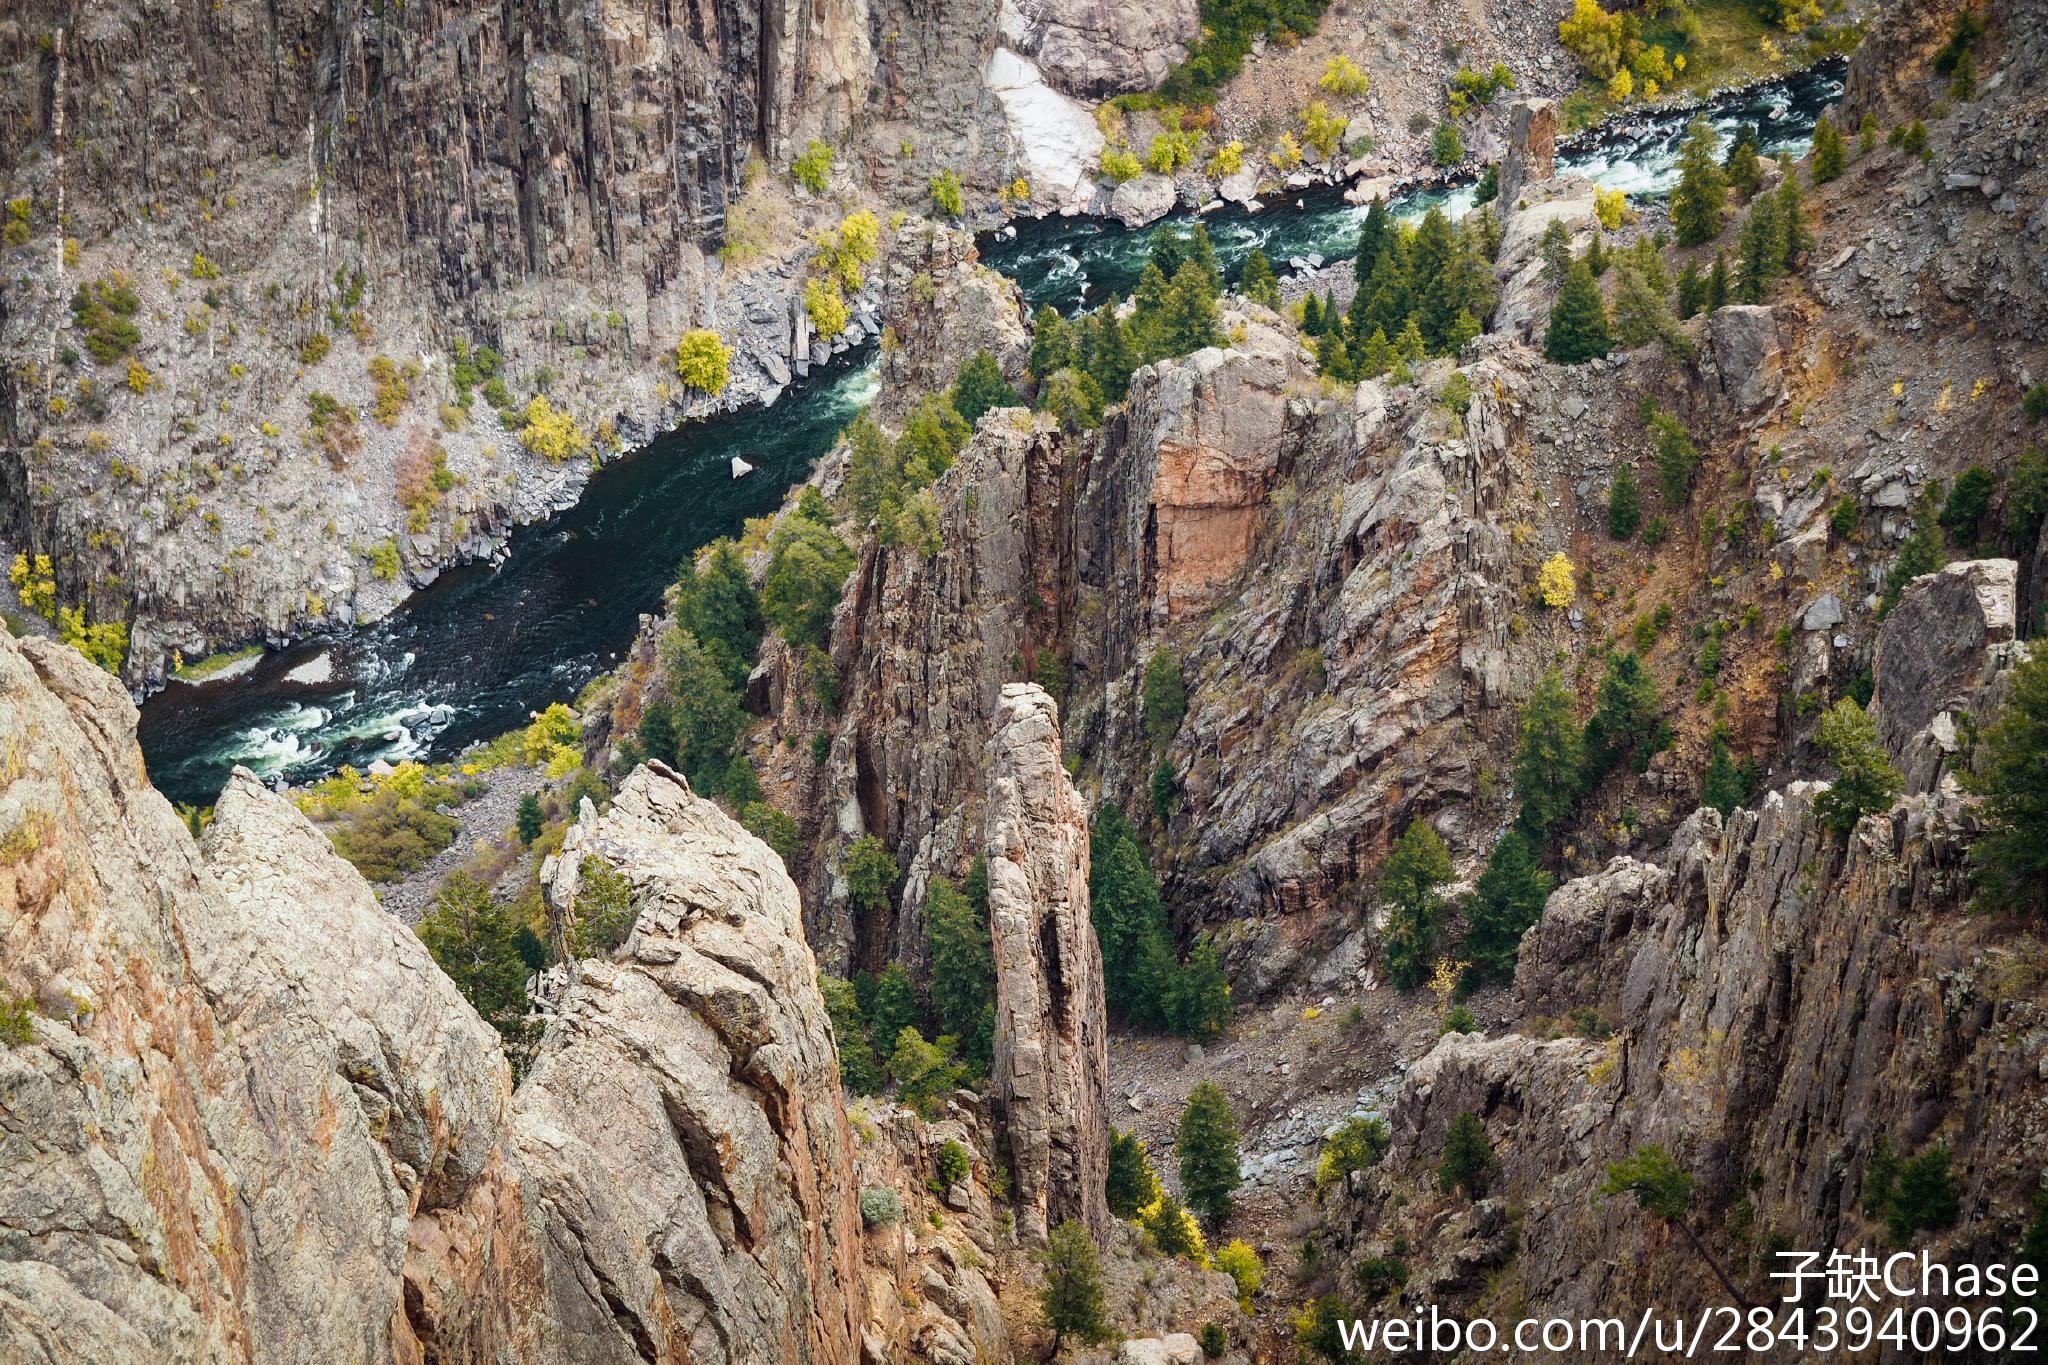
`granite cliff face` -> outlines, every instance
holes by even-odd
[[[863,1239],[836,1054],[791,885],[774,855],[660,767],[635,772],[603,816],[587,811],[554,882],[570,907],[583,858],[611,862],[630,882],[639,924],[615,959],[581,964],[516,1095],[496,1039],[414,939],[290,804],[239,773],[222,798],[201,855],[168,805],[141,783],[131,707],[112,680],[69,651],[33,641],[0,645],[9,751],[5,991],[33,1002],[32,1039],[0,1050],[9,1102],[0,1175],[0,1353],[28,1358],[325,1360],[359,1358],[855,1362],[867,1317]]]
[[[1463,1111],[1481,1117],[1502,1163],[1484,1206],[1521,1210],[1516,1244],[1502,1240],[1502,1219],[1460,1215],[1432,1245],[1426,1276],[1445,1296],[1494,1307],[1520,1295],[1562,1315],[1678,1311],[1727,1297],[1689,1245],[1624,1199],[1598,1195],[1606,1164],[1657,1142],[1700,1182],[1688,1218],[1738,1282],[1761,1294],[1773,1248],[1881,1247],[1887,1236],[1867,1197],[1875,1152],[1909,1156],[1939,1143],[1950,1153],[1962,1214],[1925,1245],[1952,1264],[2009,1260],[2041,1180],[2037,1156],[2048,1113],[2038,1074],[2048,1036],[2033,928],[1971,912],[1963,862],[1973,818],[1950,782],[1864,820],[1851,837],[1830,836],[1813,814],[1820,783],[1796,782],[1727,822],[1705,809],[1684,824],[1659,860],[1622,859],[1557,889],[1522,947],[1515,983],[1517,1019],[1505,1032],[1448,1036],[1407,1074],[1392,1107],[1393,1150],[1383,1171],[1354,1175],[1329,1220],[1350,1255],[1381,1255],[1394,1238],[1444,1214],[1434,1193],[1407,1205],[1394,1192],[1430,1186],[1449,1123]],[[2010,580],[2010,561],[1963,564],[1916,582],[1888,624],[1878,651],[1890,715],[1935,714],[1945,694],[1903,663],[1915,632],[1958,582]],[[1613,1035],[1555,1037],[1564,1016],[1603,1018]],[[1950,653],[1994,678],[2006,652],[1982,646]]]
[[[1051,1227],[1070,1219],[1081,1223],[1098,1242],[1106,1238],[1111,1222],[1103,1194],[1108,1162],[1106,1018],[1100,953],[1090,915],[1088,812],[1063,768],[1057,710],[1050,696],[1034,684],[1007,684],[1001,692],[994,740],[982,846],[988,861],[988,901],[995,970],[995,1037],[991,1081],[995,1109],[1007,1133],[1015,1179],[1013,1202],[1021,1237],[1040,1243]]]

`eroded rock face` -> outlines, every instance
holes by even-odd
[[[1510,111],[1506,154],[1500,162],[1498,202],[1513,210],[1525,185],[1549,180],[1554,172],[1558,120],[1555,102],[1547,99],[1516,100]]]
[[[900,230],[888,262],[881,317],[896,341],[880,355],[882,385],[873,409],[876,419],[895,424],[923,394],[943,394],[952,386],[961,367],[979,352],[989,353],[1012,385],[1023,385],[1030,340],[1016,283],[979,264],[972,234],[913,219]]]
[[[529,1219],[527,1231],[542,1258],[544,1341],[563,1360],[652,1358],[720,1362],[853,1362],[859,1340],[859,1213],[834,1043],[802,932],[799,900],[777,856],[660,764],[634,772],[602,816],[587,806],[556,865],[552,900],[571,907],[582,858],[601,858],[631,883],[637,926],[615,961],[583,963],[516,1098],[510,1142]]]
[[[1933,790],[1959,742],[1959,718],[1987,718],[1998,698],[1980,696],[1985,686],[2013,657],[2018,565],[2010,559],[1959,562],[1911,581],[1887,619],[1876,650],[1872,707],[1882,741],[1899,759],[1911,791]]]
[[[1090,916],[1088,813],[1063,768],[1057,707],[1036,684],[1006,684],[1002,690],[991,754],[984,846],[988,862],[989,912],[996,971],[996,1015],[992,1093],[1009,1141],[1019,1236],[1041,1244],[1051,1226],[1072,1219],[1082,1223],[1099,1244],[1110,1228],[1103,1187],[1107,1172],[1107,1031],[1100,955]]]
[[[1125,92],[1155,89],[1200,33],[1199,0],[1166,0],[1152,5],[1135,0],[1004,0],[1001,19],[1004,38],[1026,56],[1034,57],[1053,85],[1068,94],[1093,99]]]
[[[65,647],[0,639],[0,730],[7,742],[0,814],[10,856],[0,871],[0,991],[35,1002],[31,1038],[0,1051],[0,1359],[302,1362],[415,1358],[853,1364],[866,1311],[852,1152],[833,1044],[793,888],[776,856],[660,766],[633,773],[603,816],[586,806],[552,887],[570,911],[583,858],[606,860],[631,884],[639,924],[615,960],[582,964],[516,1097],[498,1041],[415,939],[291,804],[239,771],[223,793],[201,852],[143,776],[130,703],[115,681]]]
[[[1782,390],[1782,355],[1776,315],[1771,307],[1759,305],[1730,305],[1714,311],[1708,320],[1712,352],[1723,393],[1740,410],[1754,409],[1777,397]]]

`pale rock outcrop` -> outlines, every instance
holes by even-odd
[[[850,1363],[857,1358],[861,1306],[859,1213],[835,1047],[802,928],[799,901],[777,855],[659,763],[634,771],[603,814],[585,805],[570,855],[556,861],[552,901],[571,905],[582,858],[601,858],[631,884],[637,924],[615,960],[583,963],[517,1096],[511,1134],[533,1241],[542,1256],[545,1347],[558,1359]]]
[[[1071,213],[1085,209],[1094,198],[1092,179],[1104,146],[1103,135],[1086,107],[1049,85],[1036,63],[1001,45],[990,52],[982,68],[981,80],[998,101],[1017,155],[1036,201]]]
[[[1911,581],[1886,619],[1874,660],[1872,709],[1881,740],[1898,759],[1910,792],[1933,790],[1961,742],[1960,721],[1986,719],[2004,690],[1985,686],[2025,648],[2014,644],[2018,565],[2008,558],[1958,562]]]
[[[1107,1030],[1100,954],[1090,916],[1088,812],[1063,767],[1057,707],[1040,686],[1026,683],[1004,685],[993,739],[985,834],[990,924],[996,971],[996,1016],[992,1092],[1015,1174],[1013,1206],[1021,1239],[1042,1244],[1050,1227],[1072,1218],[1100,1244],[1111,1225],[1103,1191],[1107,1170]]]
[[[1178,200],[1178,188],[1172,177],[1146,172],[1116,186],[1110,195],[1107,212],[1128,227],[1137,228],[1157,220],[1170,212]]]
[[[1491,323],[1492,331],[1540,349],[1557,289],[1544,277],[1543,238],[1553,222],[1564,225],[1574,255],[1582,254],[1598,227],[1591,182],[1574,180],[1529,183],[1518,199],[1503,192],[1500,201],[1506,215],[1494,268],[1503,285]],[[1514,207],[1521,199],[1530,202],[1527,208]]]
[[[1199,0],[1163,0],[1162,4],[1135,0],[1004,0],[1000,23],[1005,41],[1036,61],[1054,86],[1068,94],[1090,99],[1156,88],[1186,55],[1188,46],[1201,32]]]

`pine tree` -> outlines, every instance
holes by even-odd
[[[1843,173],[1847,156],[1846,140],[1829,116],[1823,115],[1817,123],[1814,132],[1812,151],[1812,177],[1816,185],[1831,182]]]
[[[1709,276],[1706,295],[1706,310],[1710,313],[1716,311],[1727,304],[1730,292],[1728,272],[1725,255],[1717,249],[1713,266]]]
[[[1526,838],[1512,829],[1497,842],[1465,908],[1468,929],[1462,947],[1474,983],[1513,977],[1519,944],[1525,932],[1539,920],[1553,880],[1539,866]]]
[[[1240,278],[1239,293],[1246,299],[1277,310],[1280,305],[1280,297],[1277,280],[1269,259],[1263,251],[1255,248],[1247,258]]]
[[[1438,207],[1433,206],[1426,213],[1416,233],[1410,252],[1410,272],[1414,283],[1416,321],[1423,340],[1432,354],[1444,349],[1458,307],[1452,296],[1451,263],[1457,244],[1448,216]]]
[[[1975,766],[1962,774],[1964,788],[1981,796],[1978,813],[1984,829],[1971,849],[1972,873],[1986,906],[2039,914],[2048,909],[2048,650],[2036,648],[2010,672],[2007,698],[1974,747]]]
[[[1640,526],[1641,510],[1639,490],[1631,467],[1625,463],[1617,467],[1610,489],[1607,511],[1607,524],[1611,538],[1620,541],[1632,540]]]
[[[1226,1094],[1212,1082],[1205,1081],[1194,1086],[1179,1124],[1176,1147],[1182,1189],[1188,1206],[1214,1228],[1227,1220],[1234,1210],[1233,1193],[1242,1181],[1238,1126]]]
[[[967,1039],[975,1033],[984,1012],[992,1008],[996,990],[990,933],[985,910],[979,911],[945,878],[933,878],[922,907],[931,962],[930,994],[940,1033]]]
[[[516,819],[516,832],[522,846],[529,847],[540,835],[544,827],[544,814],[538,797],[535,793],[529,792],[522,795],[517,806]]]
[[[1734,761],[1722,733],[1717,730],[1710,739],[1710,758],[1703,780],[1700,803],[1718,811],[1726,821],[1747,797],[1747,786],[1741,770]]]
[[[1149,999],[1145,956],[1148,934],[1156,942],[1163,938],[1164,908],[1157,882],[1141,845],[1118,813],[1107,836],[1098,829],[1091,868],[1091,915],[1102,957],[1106,1001],[1113,1015],[1126,1019],[1159,1002]]]
[[[1712,240],[1722,229],[1728,179],[1716,163],[1721,140],[1704,119],[1691,123],[1680,151],[1680,181],[1671,193],[1670,212],[1678,243],[1685,247]]]
[[[1724,166],[1726,184],[1733,188],[1740,199],[1746,203],[1756,194],[1761,185],[1760,136],[1756,125],[1745,124],[1739,130],[1729,149]]]
[[[1172,974],[1166,993],[1165,1008],[1169,1030],[1176,1036],[1206,1043],[1221,1036],[1231,1020],[1231,986],[1213,938],[1204,934],[1197,939],[1179,968]]]
[[[1590,787],[1622,760],[1632,758],[1640,772],[1655,748],[1661,703],[1655,679],[1644,669],[1638,656],[1633,651],[1610,654],[1596,697],[1594,713],[1585,728],[1583,745],[1587,776],[1583,785]]]
[[[1339,326],[1327,328],[1314,347],[1320,373],[1336,379],[1348,379],[1354,377],[1354,368],[1346,345],[1344,328],[1340,321]]]
[[[1663,506],[1673,509],[1683,506],[1689,499],[1701,457],[1687,430],[1677,418],[1652,408],[1648,425],[1654,448],[1658,475],[1660,500]]]
[[[1591,240],[1584,258],[1584,262],[1592,276],[1596,279],[1605,273],[1608,265],[1608,257],[1602,232],[1596,228],[1593,233]]]
[[[1326,331],[1321,300],[1311,292],[1303,298],[1303,313],[1301,327],[1304,334],[1313,337],[1320,337]]]
[[[1744,303],[1761,304],[1768,296],[1769,290],[1781,272],[1784,256],[1784,235],[1778,219],[1778,202],[1775,196],[1761,196],[1753,201],[1738,240],[1740,278],[1737,293]]]
[[[1141,686],[1141,700],[1143,727],[1148,738],[1156,742],[1169,738],[1177,729],[1187,710],[1187,693],[1183,671],[1177,656],[1170,648],[1160,647],[1148,658]]]
[[[1540,848],[1577,799],[1576,780],[1583,766],[1583,735],[1573,716],[1573,703],[1559,671],[1554,668],[1542,675],[1523,709],[1512,783],[1520,808],[1516,823],[1533,845]]]
[[[1391,228],[1382,244],[1368,287],[1370,295],[1369,321],[1392,336],[1398,336],[1411,318],[1414,308],[1414,299],[1409,261],[1409,240],[1413,233],[1407,229],[1396,225]]]
[[[1611,347],[1606,309],[1591,271],[1583,260],[1573,264],[1564,287],[1552,309],[1545,339],[1545,354],[1550,360],[1564,364],[1575,364],[1606,356]]]
[[[1386,912],[1385,953],[1389,978],[1398,989],[1407,990],[1421,983],[1430,969],[1443,910],[1440,888],[1454,876],[1449,852],[1441,838],[1426,820],[1413,820],[1385,861],[1378,884],[1379,901]]]
[[[1106,1197],[1109,1209],[1114,1216],[1127,1220],[1137,1217],[1138,1211],[1151,1203],[1159,1194],[1157,1179],[1144,1143],[1135,1133],[1121,1132],[1112,1127],[1106,1184]]]
[[[1053,1336],[1051,1355],[1057,1357],[1064,1341],[1070,1337],[1091,1344],[1104,1340],[1110,1335],[1096,1248],[1083,1225],[1069,1219],[1053,1230],[1041,1259],[1044,1269],[1044,1282],[1040,1292],[1040,1305]]]
[[[1543,280],[1552,288],[1560,287],[1568,275],[1572,261],[1571,234],[1561,219],[1552,219],[1546,227],[1540,245],[1540,252],[1543,262]]]
[[[456,872],[443,883],[417,929],[419,939],[466,1000],[510,1045],[526,1042],[527,982],[533,970],[520,952],[520,931],[526,927],[512,905],[494,900],[487,886],[465,872]]]
[[[1394,343],[1395,350],[1399,359],[1409,365],[1418,364],[1426,354],[1425,342],[1415,320],[1412,316],[1407,319]]]
[[[876,979],[873,1001],[867,1012],[871,1034],[882,1048],[892,1049],[903,1030],[920,1028],[922,1017],[915,986],[902,962],[890,962]]]
[[[1677,1228],[1714,1274],[1735,1304],[1746,1311],[1749,1302],[1716,1259],[1710,1254],[1690,1225],[1687,1212],[1696,1182],[1692,1175],[1677,1165],[1660,1144],[1645,1144],[1624,1160],[1608,1164],[1600,1191],[1604,1195],[1631,1194],[1640,1209]]]
[[[1775,196],[1781,244],[1779,259],[1781,273],[1791,273],[1800,258],[1814,246],[1814,237],[1805,217],[1803,193],[1796,170],[1787,156],[1779,158],[1783,175]]]
[[[1455,1118],[1447,1134],[1438,1173],[1439,1189],[1446,1194],[1461,1190],[1468,1199],[1476,1199],[1483,1189],[1496,1160],[1492,1146],[1477,1115],[1469,1111],[1461,1111]]]
[[[1127,395],[1130,377],[1137,363],[1129,330],[1119,314],[1121,300],[1114,295],[1090,316],[1083,337],[1081,363],[1084,370],[1096,383],[1106,402],[1122,402]]]
[[[1032,344],[1027,365],[1028,373],[1034,381],[1043,384],[1056,371],[1071,366],[1075,359],[1073,339],[1067,322],[1054,307],[1049,304],[1041,307],[1034,319]]]
[[[680,567],[677,582],[676,616],[679,622],[710,652],[735,688],[743,688],[759,650],[764,625],[760,600],[737,544],[729,537],[720,537],[705,549],[701,571],[696,557],[687,558]]]
[[[1393,348],[1382,329],[1375,327],[1370,337],[1354,359],[1354,369],[1360,377],[1369,379],[1382,377],[1392,367],[1396,358]]]
[[[1188,260],[1173,277],[1161,321],[1159,358],[1183,355],[1220,343],[1221,337],[1212,269],[1207,272],[1198,260]]]
[[[874,1094],[880,1090],[884,1079],[882,1066],[874,1050],[853,984],[840,978],[820,975],[819,985],[838,1048],[842,1084],[855,1094]]]
[[[1388,235],[1399,230],[1389,218],[1384,197],[1376,197],[1371,204],[1361,229],[1354,264],[1354,277],[1362,292],[1371,278]]]
[[[1904,783],[1883,749],[1873,722],[1853,697],[1844,697],[1822,716],[1817,742],[1838,771],[1832,785],[1815,799],[1815,812],[1822,824],[1837,834],[1849,835],[1864,815],[1887,810]]]
[[[995,360],[985,349],[977,352],[959,371],[950,395],[951,404],[959,415],[971,426],[977,422],[982,414],[991,409],[1024,405],[1021,398],[1005,378]]]
[[[1681,271],[1677,286],[1677,315],[1680,320],[1689,319],[1701,313],[1707,303],[1709,287],[1707,279],[1700,274],[1697,263],[1689,259]]]

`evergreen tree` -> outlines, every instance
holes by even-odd
[[[1157,996],[1156,955],[1165,942],[1165,914],[1159,888],[1142,846],[1114,807],[1108,807],[1091,841],[1091,915],[1102,957],[1106,1003],[1113,1014],[1130,1021],[1164,1008]]]
[[[945,878],[934,878],[925,898],[923,910],[931,963],[930,993],[940,1032],[967,1039],[976,1034],[984,1014],[993,1010],[995,979],[990,933],[985,910],[979,911]]]
[[[1041,1309],[1053,1334],[1051,1356],[1057,1357],[1064,1341],[1070,1337],[1091,1345],[1110,1337],[1097,1251],[1084,1226],[1070,1219],[1054,1229],[1040,1258],[1044,1268],[1044,1281],[1039,1293]]]
[[[1592,273],[1584,261],[1573,264],[1564,287],[1552,309],[1545,339],[1545,354],[1550,360],[1564,364],[1575,364],[1606,356],[1611,347],[1606,308]]]
[[[1396,224],[1388,233],[1381,246],[1369,285],[1370,300],[1369,322],[1396,338],[1412,320],[1414,301],[1409,263],[1409,242],[1413,232]]]
[[[544,814],[538,797],[535,793],[529,792],[522,795],[518,804],[516,816],[516,832],[522,846],[529,848],[544,830]]]
[[[1730,294],[1729,276],[1725,256],[1721,251],[1717,250],[1707,286],[1705,310],[1710,313],[1719,309],[1727,304]]]
[[[1676,1164],[1660,1144],[1645,1144],[1624,1160],[1608,1164],[1600,1192],[1605,1195],[1631,1194],[1640,1209],[1679,1229],[1737,1305],[1747,1309],[1749,1303],[1716,1259],[1709,1253],[1691,1226],[1686,1214],[1695,1185],[1694,1177]]]
[[[1432,353],[1443,352],[1458,306],[1451,294],[1450,266],[1457,244],[1449,219],[1440,207],[1431,206],[1418,228],[1410,248],[1409,263],[1415,298],[1415,320],[1426,347]]]
[[[1241,1181],[1238,1125],[1226,1095],[1215,1083],[1204,1081],[1194,1086],[1179,1124],[1176,1147],[1182,1189],[1188,1205],[1214,1228],[1228,1219],[1234,1210],[1233,1193]]]
[[[675,766],[677,759],[677,737],[674,705],[663,696],[644,707],[636,732],[636,737],[642,754],[647,758]]]
[[[1641,511],[1639,490],[1631,467],[1625,464],[1618,466],[1610,488],[1607,511],[1607,523],[1610,537],[1618,541],[1627,541],[1634,537],[1640,525]]]
[[[661,652],[673,702],[678,764],[693,788],[703,795],[718,796],[725,792],[727,771],[746,723],[739,692],[715,658],[686,630],[674,629],[663,641]]]
[[[1680,181],[1671,193],[1670,210],[1674,230],[1680,246],[1689,246],[1707,242],[1719,235],[1723,225],[1728,179],[1716,162],[1721,140],[1704,118],[1690,124],[1679,155]]]
[[[1321,301],[1311,292],[1303,298],[1302,331],[1308,336],[1319,337],[1326,332]]]
[[[1426,355],[1425,342],[1412,315],[1407,319],[1394,343],[1398,358],[1409,366],[1419,363]]]
[[[1135,1133],[1122,1132],[1112,1127],[1106,1185],[1106,1197],[1110,1212],[1117,1218],[1132,1220],[1159,1195],[1158,1181],[1144,1143]]]
[[[993,357],[985,350],[980,350],[961,367],[950,395],[951,405],[970,426],[976,424],[983,413],[996,408],[1023,406],[1023,400],[1005,378]]]
[[[1839,178],[1845,167],[1847,155],[1846,141],[1830,116],[1823,115],[1817,123],[1814,131],[1812,151],[1812,177],[1816,185],[1827,183]]]
[[[903,963],[891,961],[876,978],[873,1000],[867,1012],[871,1035],[886,1046],[894,1043],[904,1029],[918,1030],[923,1021],[914,983]]]
[[[1761,185],[1760,136],[1756,125],[1745,124],[1738,131],[1729,149],[1724,165],[1726,182],[1745,204],[1754,197]]]
[[[1185,960],[1171,976],[1166,992],[1165,1007],[1168,1027],[1176,1036],[1206,1043],[1221,1036],[1231,1020],[1231,986],[1215,943],[1209,935],[1198,937]]]
[[[1281,306],[1278,282],[1269,259],[1263,251],[1255,248],[1247,258],[1240,278],[1239,293],[1246,299],[1276,310]]]
[[[1995,491],[1995,480],[1982,464],[1971,464],[1953,483],[1939,513],[1938,521],[1951,544],[1963,551],[1973,551],[1978,547],[1984,519]]]
[[[1887,1230],[1894,1244],[1903,1245],[1918,1231],[1939,1229],[1954,1225],[1959,1213],[1959,1198],[1947,1148],[1937,1144],[1899,1166],[1895,1189],[1888,1203]]]
[[[1759,196],[1753,201],[1738,240],[1739,267],[1740,277],[1736,295],[1745,303],[1760,304],[1767,298],[1771,287],[1782,271],[1784,260],[1784,234],[1779,219],[1777,197]]]
[[[1915,506],[1913,531],[1902,545],[1891,570],[1887,573],[1878,611],[1880,621],[1896,606],[1906,586],[1916,577],[1937,570],[1945,560],[1938,531],[1937,501],[1939,486],[1938,481],[1925,490]]]
[[[1070,434],[1092,429],[1101,423],[1104,400],[1103,395],[1093,379],[1076,368],[1068,367],[1054,372],[1042,387],[1040,397],[1042,410],[1057,419],[1062,429]]]
[[[1722,733],[1717,729],[1710,739],[1710,758],[1703,780],[1700,803],[1716,810],[1727,820],[1747,797],[1747,785],[1742,770],[1734,761]]]
[[[1378,378],[1391,369],[1397,357],[1383,329],[1375,327],[1370,337],[1353,360],[1354,369],[1360,378]],[[2048,499],[2044,499],[2044,504],[2048,504]]]
[[[1534,847],[1542,848],[1550,832],[1577,801],[1576,779],[1583,766],[1583,735],[1573,716],[1573,703],[1559,671],[1553,668],[1541,676],[1522,712],[1518,745],[1513,772],[1513,788],[1520,805],[1517,824]]]
[[[1689,499],[1695,477],[1702,458],[1684,426],[1672,415],[1657,410],[1645,401],[1650,410],[1648,425],[1653,444],[1658,475],[1660,501],[1667,508],[1676,509],[1684,505]]]
[[[1363,293],[1373,274],[1383,247],[1389,235],[1399,230],[1389,217],[1384,197],[1376,197],[1372,202],[1362,226],[1354,262],[1354,278]]]
[[[1606,272],[1608,261],[1603,233],[1596,227],[1594,231],[1585,256],[1584,261],[1591,275],[1596,279]]]
[[[1572,263],[1571,234],[1561,219],[1552,219],[1546,227],[1539,248],[1543,263],[1542,275],[1546,284],[1553,288],[1560,287],[1566,279]]]
[[[1815,240],[1805,215],[1803,192],[1796,169],[1788,155],[1780,158],[1782,177],[1775,195],[1781,244],[1779,261],[1781,273],[1791,273],[1802,256],[1813,248]]]
[[[1162,646],[1154,651],[1147,661],[1141,688],[1141,699],[1144,731],[1155,743],[1169,738],[1177,729],[1187,710],[1187,692],[1179,660],[1171,650]]]
[[[1084,370],[1095,383],[1106,402],[1122,402],[1127,395],[1130,377],[1137,365],[1135,350],[1128,327],[1119,315],[1120,301],[1114,294],[1103,306],[1090,315],[1083,336],[1081,363]]]
[[[1583,745],[1588,774],[1584,785],[1590,787],[1624,759],[1633,759],[1636,770],[1642,771],[1655,747],[1661,703],[1655,681],[1634,652],[1611,653],[1596,695],[1595,712],[1585,728]]]
[[[1163,753],[1152,772],[1149,782],[1149,794],[1155,815],[1162,830],[1169,826],[1178,801],[1178,786],[1174,766],[1170,756]]]
[[[486,886],[466,872],[456,872],[443,882],[417,929],[418,936],[436,962],[478,1014],[497,1031],[508,1045],[522,1048],[528,1040],[526,983],[533,970],[520,951],[521,931],[526,928],[514,908],[494,900]]]
[[[1613,318],[1614,336],[1626,347],[1637,347],[1657,340],[1671,355],[1689,355],[1694,347],[1690,336],[1681,329],[1666,300],[1665,288],[1647,278],[1634,259],[1623,263],[1617,271]]]
[[[1700,274],[1696,261],[1688,260],[1681,271],[1677,287],[1677,315],[1680,320],[1689,319],[1701,313],[1708,303],[1708,280]]]
[[[872,417],[864,412],[847,429],[842,438],[849,447],[843,491],[849,511],[863,528],[880,513],[884,500],[901,481],[893,444]]]
[[[1026,370],[1034,381],[1043,384],[1056,371],[1071,366],[1076,358],[1070,327],[1057,310],[1049,304],[1041,307],[1034,319],[1032,343]]]
[[[1984,905],[2039,914],[2048,909],[2048,651],[2037,647],[2009,673],[2008,697],[1972,749],[1974,765],[1962,774],[1964,788],[1981,796],[1977,812],[1984,828],[1971,850],[1972,872]]]
[[[1346,345],[1344,327],[1340,318],[1337,326],[1326,329],[1314,347],[1320,372],[1336,379],[1347,379],[1355,377],[1353,364]]]
[[[1421,983],[1430,971],[1444,908],[1440,888],[1454,876],[1448,848],[1426,820],[1413,820],[1384,863],[1378,885],[1379,901],[1386,912],[1385,953],[1389,978],[1397,988],[1406,991]]]
[[[1512,829],[1496,843],[1465,907],[1468,929],[1461,949],[1469,962],[1471,981],[1508,980],[1513,976],[1519,944],[1525,932],[1539,920],[1553,880],[1539,866],[1527,840]]]
[[[1836,834],[1849,835],[1864,815],[1887,810],[1903,785],[1902,777],[1885,753],[1874,724],[1853,697],[1844,697],[1822,716],[1818,736],[1819,745],[1838,772],[1831,786],[1815,799],[1815,812],[1823,824]]]
[[[760,600],[737,544],[729,537],[721,537],[706,548],[701,569],[695,556],[685,560],[678,570],[676,613],[679,623],[709,651],[734,687],[743,688],[759,650],[764,625]]]
[[[1221,334],[1218,320],[1213,271],[1206,273],[1198,261],[1190,260],[1174,275],[1167,297],[1167,305],[1160,319],[1158,358],[1185,355],[1202,348],[1220,344]]]
[[[855,1094],[876,1094],[881,1089],[884,1078],[881,1064],[875,1053],[853,984],[837,977],[820,976],[819,986],[838,1047],[842,1085]]]
[[[1477,1115],[1470,1111],[1461,1111],[1455,1118],[1447,1134],[1438,1172],[1439,1189],[1446,1195],[1459,1190],[1469,1199],[1476,1199],[1483,1190],[1488,1176],[1496,1164],[1493,1148]]]

